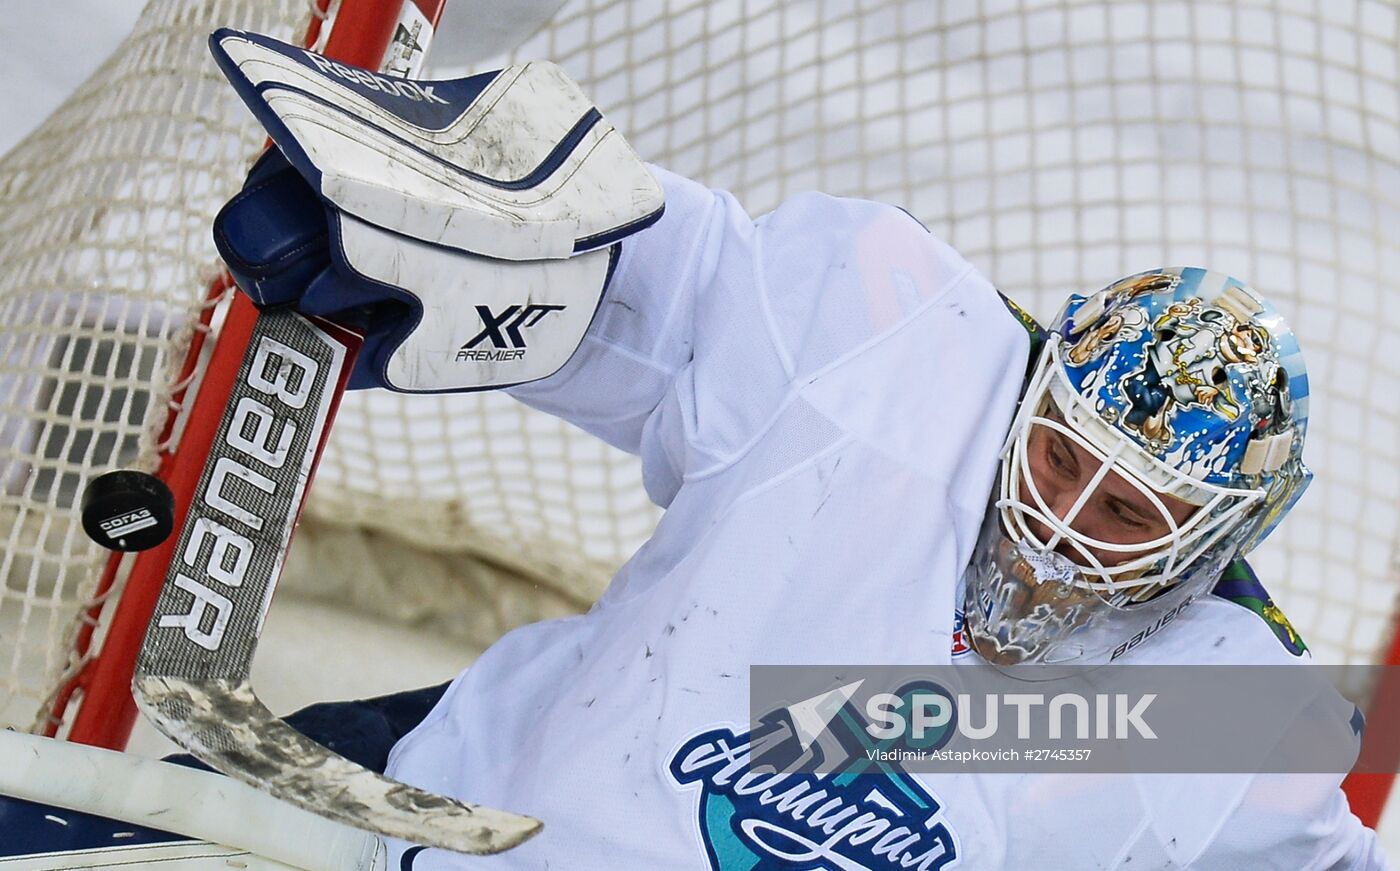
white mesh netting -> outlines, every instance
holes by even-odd
[[[1051,314],[1064,294],[1160,264],[1198,264],[1244,277],[1274,300],[1295,325],[1309,361],[1313,403],[1308,457],[1319,481],[1255,561],[1266,584],[1323,660],[1372,661],[1387,637],[1395,599],[1400,375],[1395,336],[1400,324],[1400,27],[1395,6],[1381,0],[1186,2],[1008,2],[573,0],[511,56],[552,58],[578,79],[646,158],[735,193],[756,215],[804,188],[903,204],[1040,316]],[[26,726],[65,663],[64,631],[93,582],[97,554],[77,528],[74,497],[91,473],[122,463],[147,463],[165,400],[151,392],[179,350],[213,260],[207,223],[262,139],[208,61],[202,39],[215,25],[232,24],[289,36],[302,28],[303,3],[156,1],[115,57],[39,130],[0,162],[0,496],[4,587],[0,602],[2,719]],[[326,596],[486,642],[508,624],[586,604],[655,522],[631,460],[499,396],[439,398],[360,394],[347,398],[319,473],[286,582],[290,592]]]

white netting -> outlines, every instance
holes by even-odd
[[[1053,312],[1063,294],[1160,264],[1198,264],[1244,277],[1275,300],[1297,328],[1310,366],[1313,409],[1308,457],[1320,480],[1256,561],[1265,581],[1320,657],[1338,662],[1375,659],[1394,607],[1400,464],[1397,420],[1400,263],[1400,27],[1395,6],[1382,0],[1188,2],[1041,2],[572,0],[514,55],[561,62],[647,158],[736,193],[756,215],[801,189],[866,196],[904,205],[1041,316]],[[207,222],[262,139],[208,61],[202,39],[217,24],[235,24],[290,37],[304,3],[156,1],[128,43],[43,128],[0,162],[0,529],[10,530],[0,553],[3,721],[25,724],[64,662],[63,631],[91,582],[94,553],[76,526],[73,497],[90,473],[132,459],[164,403],[150,395],[201,296],[212,255]],[[499,396],[438,398],[364,394],[348,397],[317,479],[287,583],[293,589],[436,625],[483,642],[511,622],[584,604],[655,522],[631,460]],[[534,575],[540,587],[502,580],[516,571]]]
[[[1275,301],[1295,326],[1308,361],[1313,402],[1307,459],[1318,475],[1313,489],[1253,562],[1320,659],[1372,662],[1389,635],[1399,581],[1396,540],[1400,527],[1400,427],[1393,399],[1400,391],[1400,38],[1399,9],[1382,0],[1238,0],[1234,2],[1088,2],[989,0],[977,3],[873,2],[572,2],[517,55],[550,57],[579,79],[644,156],[737,194],[755,214],[806,188],[902,204],[971,259],[1007,293],[1046,318],[1069,291],[1097,289],[1115,278],[1158,265],[1197,264],[1244,277]]]

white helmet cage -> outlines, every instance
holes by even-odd
[[[996,507],[1008,536],[1043,551],[1059,551],[1080,567],[1077,585],[1106,594],[1111,601],[1124,601],[1115,594],[1129,592],[1139,597],[1146,591],[1168,585],[1248,519],[1252,508],[1264,498],[1265,490],[1223,487],[1199,481],[1142,451],[1128,436],[1103,422],[1087,400],[1072,388],[1060,363],[1061,343],[1052,339],[1047,342],[1002,452]],[[1094,538],[1075,528],[1075,520],[1109,474],[1117,475],[1145,498],[1161,516],[1169,531],[1154,539],[1129,544]],[[1045,427],[1063,435],[1101,462],[1099,468],[1063,517],[1057,515],[1041,493],[1031,472],[1029,446],[1036,427]],[[1199,507],[1180,526],[1163,500],[1166,495]],[[1094,552],[1131,555],[1126,559],[1106,561]],[[1044,540],[1033,529],[1033,520],[1051,532]]]

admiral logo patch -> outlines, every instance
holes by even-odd
[[[944,815],[942,803],[921,782],[877,751],[837,773],[796,773],[781,765],[750,764],[752,751],[765,760],[796,750],[800,743],[778,718],[767,718],[760,727],[763,734],[741,733],[722,727],[710,729],[690,739],[674,753],[667,768],[671,779],[680,787],[699,790],[696,820],[711,871],[825,871],[829,869],[914,869],[932,871],[957,867],[960,855],[958,841]],[[872,746],[853,708],[848,706],[829,723],[841,742],[855,741]],[[801,752],[818,752],[816,743]]]

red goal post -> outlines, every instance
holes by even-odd
[[[91,609],[76,641],[75,652],[84,666],[58,690],[43,733],[55,736],[74,697],[80,700],[66,735],[70,741],[115,749],[125,747],[138,713],[130,689],[136,658],[179,539],[172,534],[163,545],[131,556],[114,552],[106,562],[95,597],[100,604]],[[237,293],[226,272],[211,285],[170,402],[168,418],[158,439],[160,461],[156,473],[175,494],[177,528],[182,525],[258,314],[246,296]],[[416,39],[426,46],[447,0],[339,0],[317,0],[304,43],[332,58],[361,67],[380,69],[396,30],[410,6],[430,30]],[[126,560],[131,562],[122,594],[116,603],[99,651],[90,656],[94,632],[109,590]],[[340,401],[337,393],[329,421]],[[317,447],[318,458],[325,441]]]

